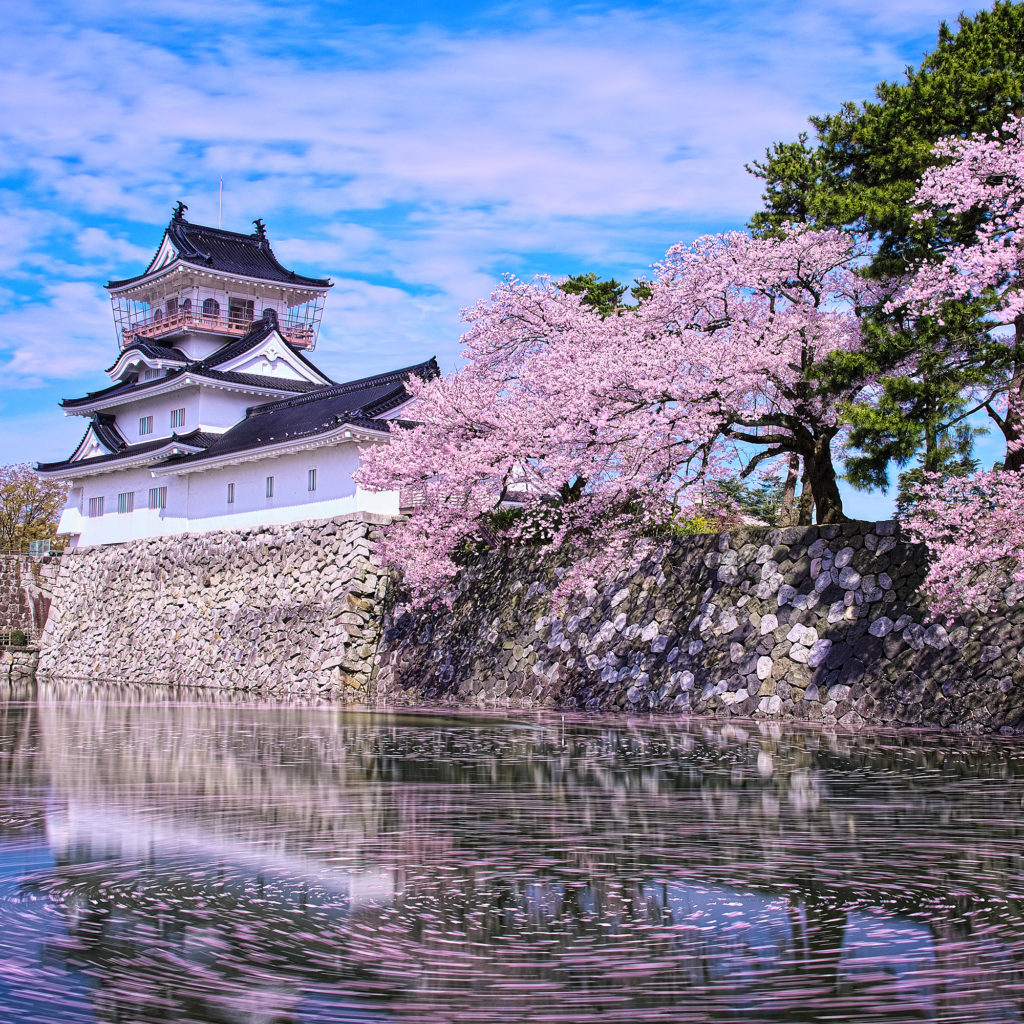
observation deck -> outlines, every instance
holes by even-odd
[[[239,337],[245,334],[253,327],[254,319],[250,316],[233,316],[180,308],[172,314],[154,315],[140,319],[122,318],[119,323],[120,347],[122,351],[138,337],[154,340],[167,338],[185,332],[199,332],[231,337]],[[292,346],[310,351],[315,347],[318,316],[280,316],[277,321],[280,332]]]

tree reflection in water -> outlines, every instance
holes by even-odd
[[[6,1019],[37,1021],[169,1022],[574,1021],[1019,1021],[1024,947],[1020,896],[1024,759],[1019,742],[945,736],[835,735],[815,731],[699,721],[370,714],[177,694],[174,698],[50,687],[0,701],[0,1009]]]

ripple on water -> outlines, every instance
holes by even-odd
[[[0,855],[0,1016],[17,1021],[234,1022],[765,1021],[1017,1021],[1022,1017],[1024,748],[1018,741],[862,734],[847,737],[800,729],[654,720],[351,715],[329,708],[100,700],[96,696],[42,691],[38,700],[7,703],[0,724]]]

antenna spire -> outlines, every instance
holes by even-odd
[[[221,175],[219,185],[218,212],[218,228],[222,228],[222,213],[223,191],[223,177]]]

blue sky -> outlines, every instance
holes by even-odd
[[[0,461],[64,458],[81,436],[82,420],[62,418],[57,401],[104,385],[117,346],[104,282],[139,272],[152,256],[176,199],[188,203],[190,220],[216,224],[218,180],[224,178],[224,227],[245,231],[262,216],[279,257],[294,268],[333,279],[316,358],[336,378],[353,377],[437,355],[446,370],[456,366],[460,309],[488,293],[502,273],[559,275],[588,270],[626,280],[643,273],[673,242],[742,225],[758,204],[759,184],[742,169],[774,140],[794,138],[810,114],[832,110],[846,99],[867,98],[878,79],[895,78],[934,44],[939,20],[956,18],[959,6],[926,0],[749,3],[413,4],[257,2],[253,0],[57,0],[9,6],[0,42],[0,356],[6,387],[0,394]],[[884,515],[885,500],[854,496],[852,514]]]

